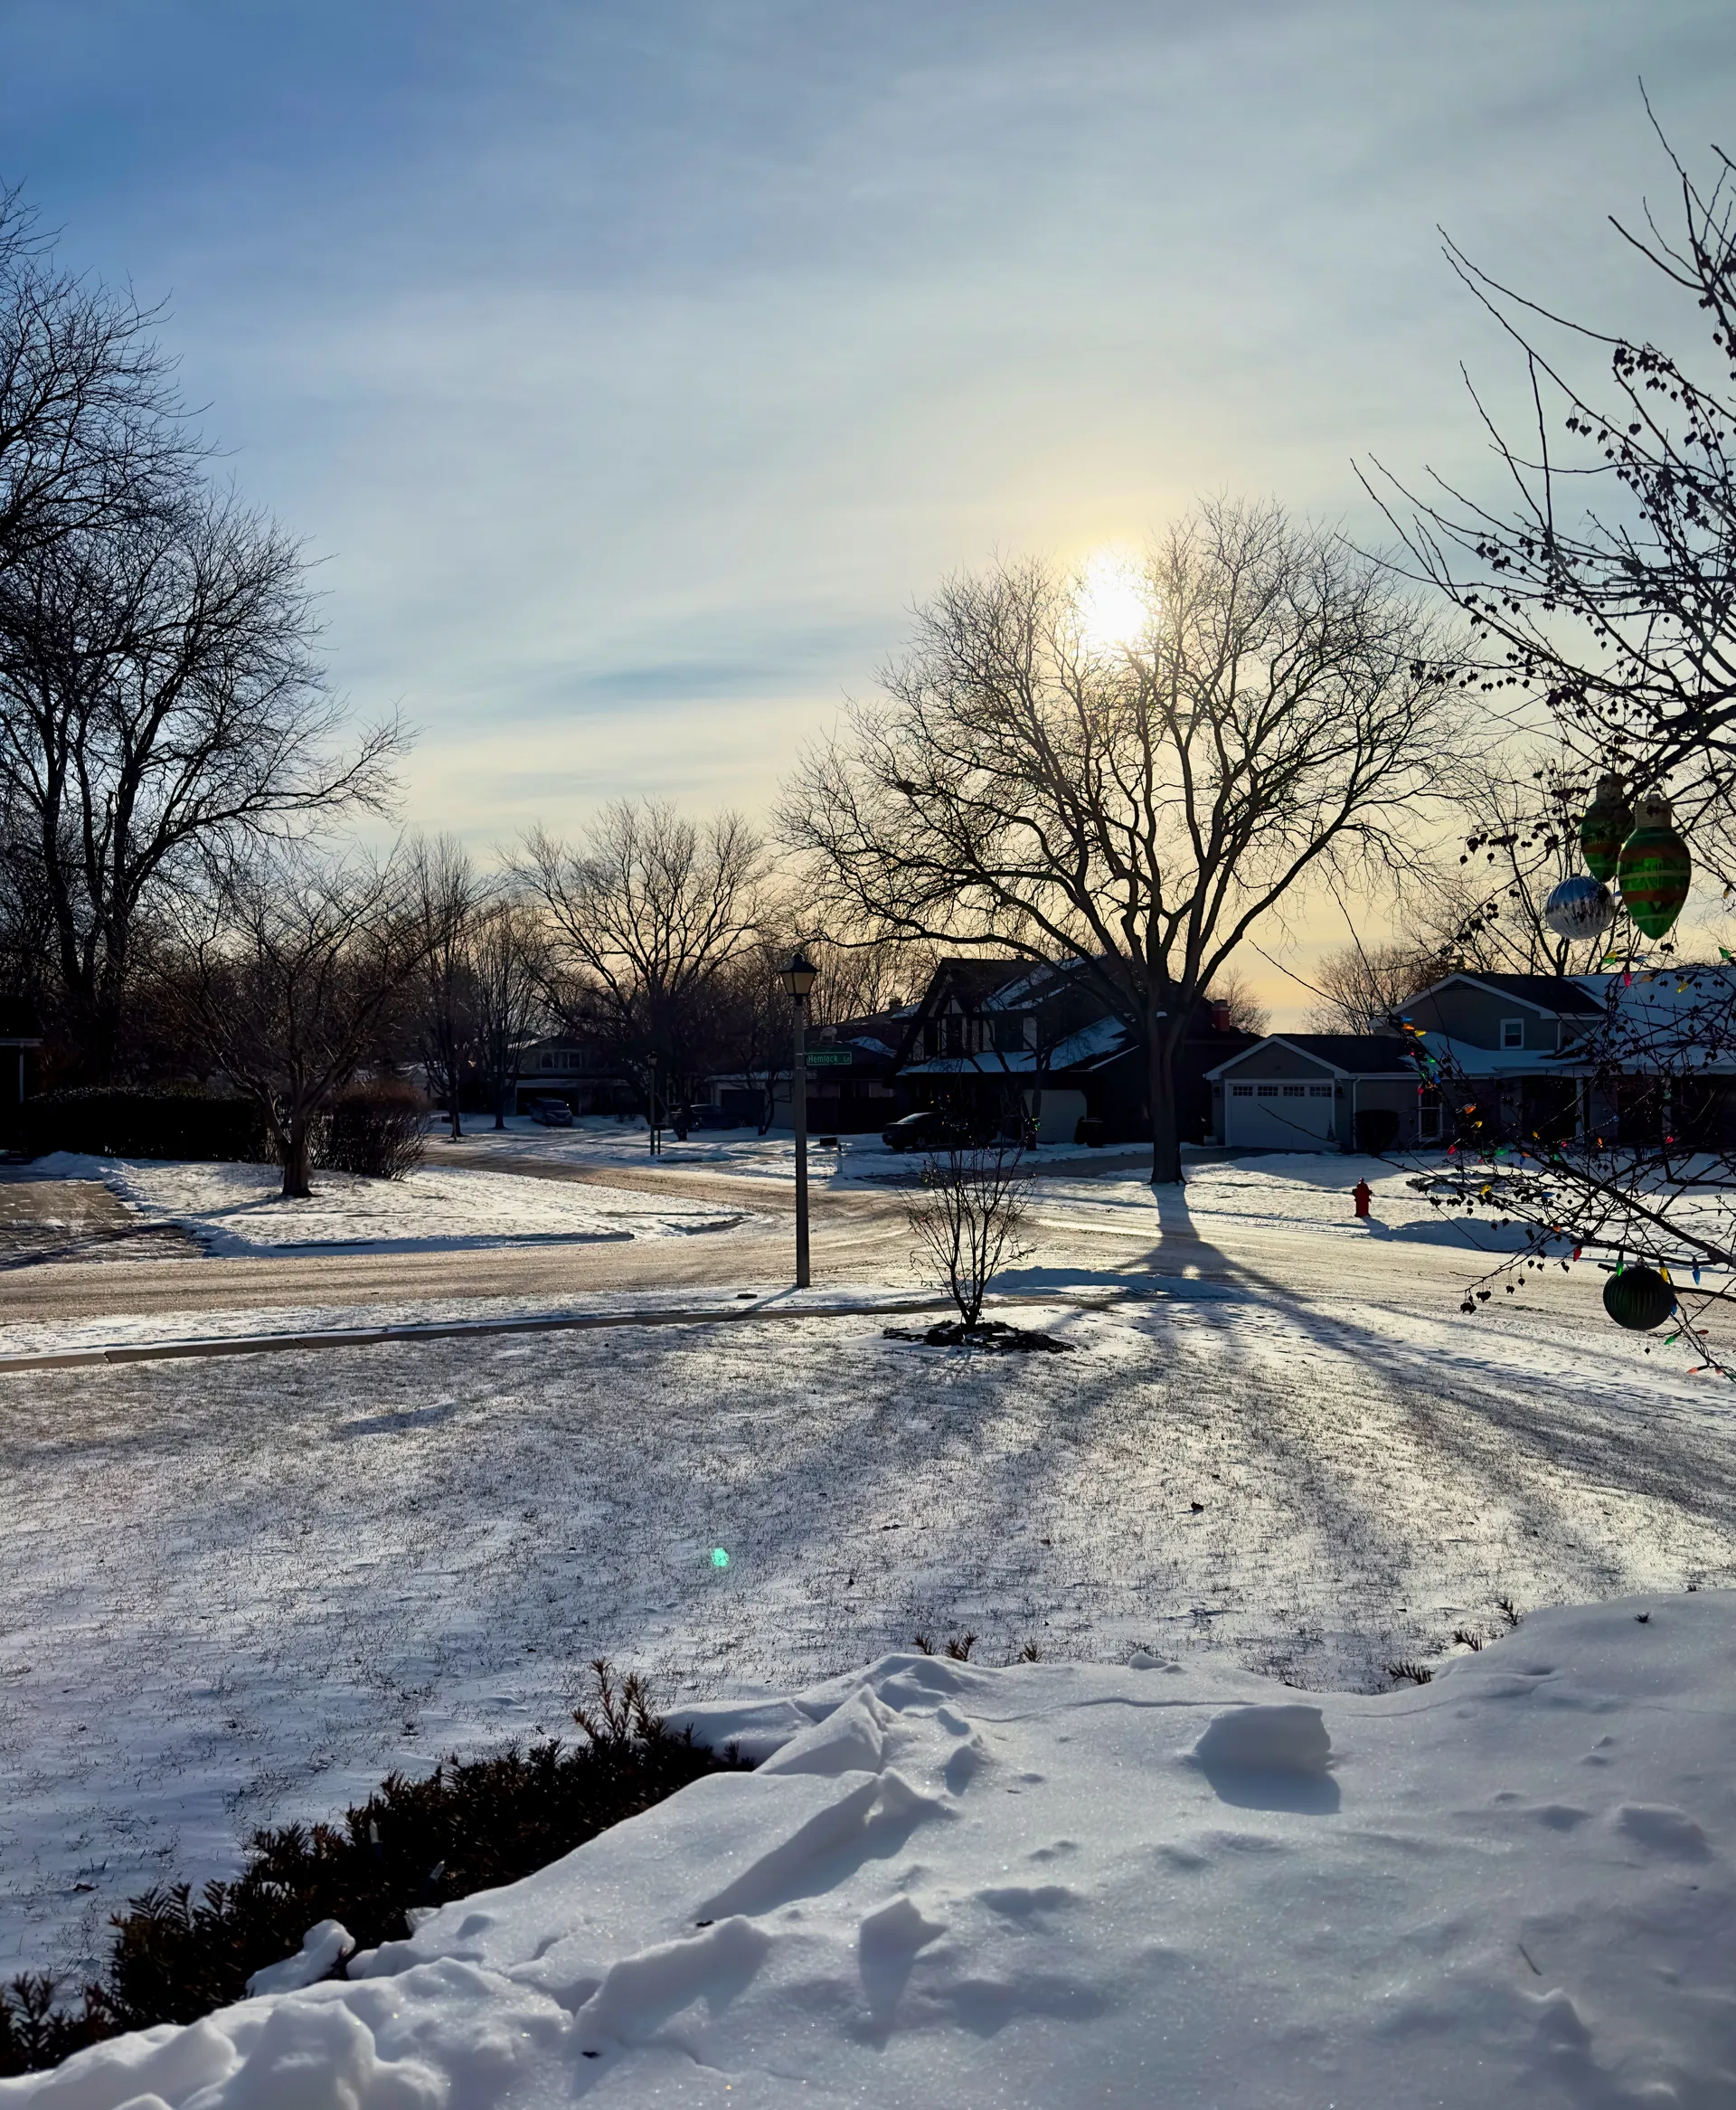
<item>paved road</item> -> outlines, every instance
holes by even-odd
[[[602,1292],[772,1286],[788,1279],[792,1199],[770,1181],[684,1168],[578,1168],[450,1149],[439,1160],[751,1208],[757,1220],[731,1230],[673,1239],[407,1254],[304,1253],[254,1259],[159,1258],[162,1244],[124,1236],[107,1210],[105,1190],[67,1181],[0,1187],[0,1214],[13,1257],[0,1250],[0,1323],[269,1307],[339,1307],[452,1299],[524,1298],[559,1303]],[[1204,1232],[1190,1219],[1184,1199],[1171,1196],[1142,1217],[1080,1197],[1077,1160],[1064,1173],[1070,1192],[1050,1197],[1039,1184],[1029,1232],[1034,1250],[1010,1286],[1038,1287],[1045,1277],[1133,1290],[1154,1279],[1189,1275],[1318,1301],[1372,1301],[1436,1314],[1452,1311],[1482,1263],[1430,1242],[1376,1228],[1365,1236],[1215,1221]],[[901,1192],[816,1190],[814,1196],[814,1276],[818,1286],[912,1280]],[[1591,1317],[1602,1277],[1587,1269],[1547,1277],[1527,1299]],[[75,1260],[59,1231],[41,1238],[42,1259],[21,1265],[32,1214],[85,1232]],[[1127,1178],[1127,1166],[1092,1164],[1091,1171]]]

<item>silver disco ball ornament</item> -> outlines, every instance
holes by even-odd
[[[1542,919],[1551,932],[1572,941],[1590,941],[1608,929],[1614,918],[1615,905],[1609,887],[1596,878],[1581,875],[1568,878],[1556,885],[1546,897]]]

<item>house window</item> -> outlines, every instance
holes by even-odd
[[[1442,1103],[1439,1092],[1424,1091],[1419,1096],[1419,1137],[1421,1141],[1429,1142],[1439,1141],[1442,1131]]]
[[[1312,1084],[1307,1087],[1309,1098],[1330,1099],[1333,1095],[1333,1086],[1329,1083],[1325,1084]]]
[[[1522,1048],[1524,1044],[1524,1023],[1523,1018],[1505,1018],[1501,1020],[1501,1046],[1504,1050]]]
[[[1299,1084],[1285,1084],[1282,1088],[1282,1095],[1287,1098],[1302,1099],[1307,1094],[1306,1085]]]
[[[1279,1087],[1275,1083],[1262,1083],[1258,1086],[1258,1097],[1275,1097],[1279,1095]]]
[[[1253,1096],[1253,1087],[1249,1084],[1231,1084],[1231,1095],[1238,1098],[1248,1098]]]

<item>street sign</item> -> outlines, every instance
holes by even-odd
[[[854,1061],[854,1050],[849,1047],[822,1047],[807,1050],[806,1056],[806,1066],[811,1069],[818,1067],[851,1067]]]

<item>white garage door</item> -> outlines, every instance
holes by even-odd
[[[1309,1151],[1332,1146],[1335,1106],[1334,1086],[1328,1082],[1279,1080],[1227,1084],[1225,1105],[1227,1145]]]

